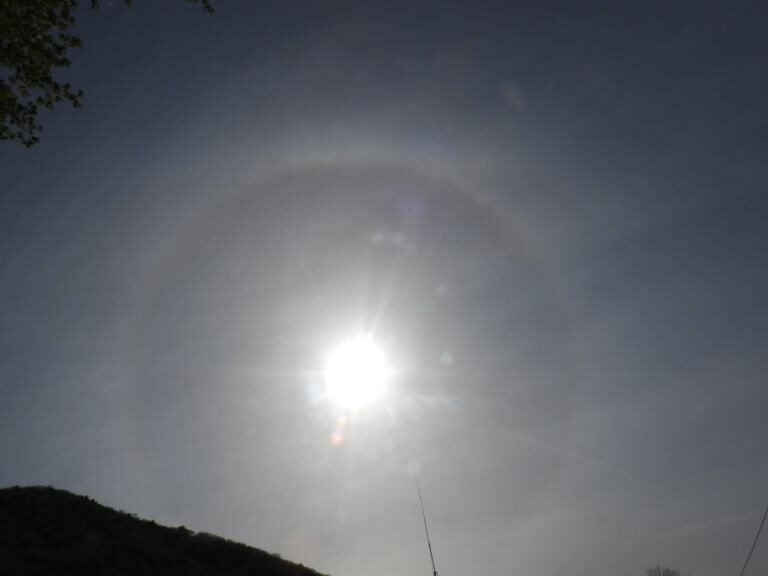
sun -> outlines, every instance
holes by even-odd
[[[391,371],[384,353],[369,336],[360,336],[342,343],[327,356],[324,372],[324,378],[327,396],[329,400],[343,410],[356,410],[381,398],[387,387]]]

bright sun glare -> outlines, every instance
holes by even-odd
[[[369,336],[361,336],[343,343],[330,353],[326,360],[324,375],[327,396],[335,404],[344,410],[355,410],[380,398],[386,389],[390,373],[390,369],[383,352]]]

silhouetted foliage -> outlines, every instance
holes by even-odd
[[[195,533],[182,526],[177,528],[166,527],[103,506],[88,498],[48,487],[0,488],[0,574],[19,576],[55,575],[59,576],[95,574],[113,576],[157,575],[278,576],[321,576],[316,572],[299,564],[289,562],[267,552],[206,533]]]
[[[663,567],[657,564],[658,566],[647,569],[646,572],[647,576],[681,576],[680,570]]]
[[[72,87],[69,83],[56,80],[53,75],[56,69],[69,67],[68,50],[83,46],[82,39],[68,31],[75,22],[75,10],[80,6],[80,0],[1,0],[0,5],[0,139],[17,141],[29,147],[39,142],[39,134],[42,128],[38,123],[37,116],[41,108],[50,109],[65,101],[78,108],[82,105],[83,91]],[[187,0],[201,5],[205,12],[214,13],[210,0]],[[99,8],[99,0],[90,0],[90,7]],[[127,5],[132,0],[124,0]]]

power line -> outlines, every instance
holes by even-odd
[[[746,570],[751,558],[764,525],[767,517],[768,517],[768,507],[767,507],[752,545],[748,555],[740,573],[739,576],[743,576]]]

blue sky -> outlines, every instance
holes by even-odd
[[[81,10],[78,27],[86,43],[62,75],[86,91],[85,108],[44,114],[42,143],[29,150],[5,141],[0,148],[0,318],[0,485],[52,484],[158,521],[216,533],[281,554],[332,575],[422,574],[430,570],[413,475],[420,476],[440,574],[637,574],[658,562],[698,576],[739,570],[765,507],[768,475],[764,457],[768,270],[765,265],[768,122],[764,10],[759,3],[519,3],[399,2],[389,3],[217,2],[217,15],[208,18],[191,5],[169,1]],[[334,344],[362,330],[375,332],[397,372],[386,400],[348,418],[340,446],[330,442],[339,414],[324,401],[317,367]],[[749,571],[759,573],[768,567],[768,550],[760,542]]]

